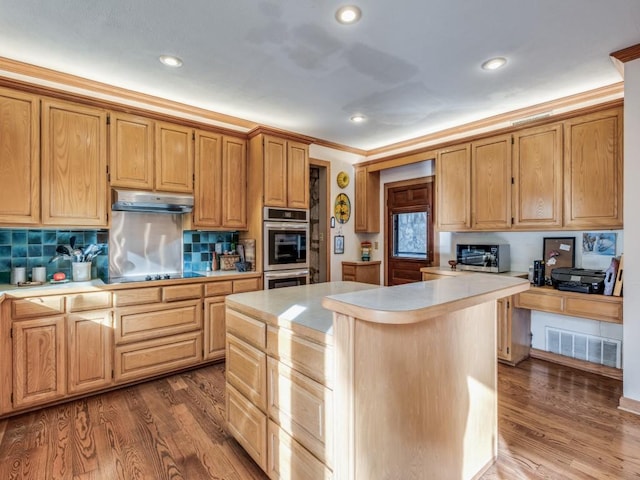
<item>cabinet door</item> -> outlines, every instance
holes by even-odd
[[[193,161],[193,129],[186,127],[159,121],[155,126],[156,134],[156,158],[155,189],[159,191],[186,193],[192,193],[194,179],[193,174],[194,170]]]
[[[309,208],[309,169],[308,146],[305,144],[289,141],[287,144],[287,203],[289,208],[300,208],[305,209]]]
[[[380,217],[379,192],[380,184],[379,171],[373,172],[369,172],[366,167],[355,167],[355,204],[354,208],[355,224],[355,233],[375,233],[379,232]]]
[[[0,224],[38,224],[40,220],[40,153],[39,100],[36,96],[4,89],[0,90]]]
[[[562,124],[552,124],[528,129],[514,133],[513,158],[513,228],[560,227],[562,223],[562,191],[563,161]]]
[[[53,100],[45,99],[42,104],[42,223],[46,225],[81,226],[107,226],[106,190],[107,144],[106,110]]]
[[[113,337],[112,326],[112,311],[105,310],[69,315],[67,319],[68,349],[68,393],[78,393],[96,390],[109,386],[112,382],[112,341]]]
[[[287,207],[287,154],[286,141],[276,137],[265,135],[263,141],[264,163],[264,206],[283,207]]]
[[[454,231],[471,229],[471,147],[469,143],[438,152],[436,164],[436,195],[437,201],[436,212],[438,229],[442,231]]]
[[[225,136],[223,139],[223,155],[222,159],[223,165],[222,171],[223,175],[222,191],[223,199],[222,226],[226,228],[239,229],[246,229],[247,223],[247,171],[246,142],[241,139]]]
[[[471,173],[472,186],[471,191],[471,208],[472,228],[476,230],[503,230],[511,228],[511,135],[506,135],[481,140],[472,144]]]
[[[204,360],[211,360],[224,358],[225,354],[225,309],[224,296],[217,297],[205,298],[204,303]]]
[[[510,350],[511,342],[511,314],[509,300],[508,298],[502,298],[497,300],[497,355],[499,359],[507,360],[507,361],[511,360]]]
[[[110,184],[114,187],[121,187],[153,190],[154,160],[154,122],[150,119],[119,112],[111,112],[109,164],[110,168]]]
[[[196,171],[195,182],[195,192],[193,217],[194,227],[221,227],[223,223],[223,174],[222,135],[209,132],[197,131],[195,145],[195,167]]]
[[[13,321],[13,354],[14,374],[13,379],[14,401],[14,407],[20,408],[39,404],[65,396],[66,374],[64,325],[65,317],[61,315],[51,317],[17,321]]]
[[[623,181],[622,140],[622,109],[618,108],[574,118],[565,122],[564,194],[565,198],[564,223],[566,227],[579,229],[596,228],[622,228],[623,222],[622,186]]]

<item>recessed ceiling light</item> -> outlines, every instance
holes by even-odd
[[[168,55],[163,55],[159,57],[160,62],[167,66],[176,68],[182,66],[183,62],[179,57]]]
[[[366,119],[366,117],[364,115],[360,114],[356,114],[352,116],[351,115],[350,119],[352,122],[357,123],[361,123],[365,121]]]
[[[494,70],[498,69],[502,67],[507,63],[507,59],[503,57],[496,57],[488,60],[483,63],[482,62],[481,68],[485,70]]]
[[[335,16],[337,21],[342,24],[352,24],[357,22],[361,17],[361,10],[357,6],[353,5],[348,5],[339,8],[336,12]]]

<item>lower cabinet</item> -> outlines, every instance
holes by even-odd
[[[531,342],[531,330],[530,311],[514,307],[514,297],[508,297],[497,300],[497,353],[498,359],[504,363],[515,365],[521,361],[529,357]]]

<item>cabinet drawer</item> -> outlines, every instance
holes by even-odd
[[[587,316],[590,318],[618,323],[622,323],[622,304],[599,301],[597,299],[585,298],[576,298],[568,297],[565,302],[565,314],[583,317]]]
[[[322,384],[331,387],[333,372],[333,352],[332,347],[315,343],[300,337],[288,329],[269,326],[267,330],[267,353],[271,356],[279,359],[282,363],[299,371]]]
[[[563,297],[540,294],[533,292],[524,292],[516,295],[516,307],[537,310],[554,311],[552,312],[563,313]]]
[[[235,438],[249,454],[258,465],[261,468],[266,471],[266,460],[267,450],[266,446],[267,432],[267,422],[266,415],[244,397],[235,389],[227,383],[226,388],[226,404],[227,426]]]
[[[119,344],[170,335],[202,328],[202,309],[200,300],[189,301],[173,303],[169,306],[165,304],[160,304],[148,306],[130,307],[116,310],[115,343]]]
[[[200,332],[191,332],[178,335],[120,346],[115,348],[115,367],[114,376],[116,382],[121,382],[154,376],[196,364],[202,361],[202,338]]]
[[[160,287],[154,287],[152,288],[145,288],[116,291],[115,294],[115,306],[117,307],[135,305],[154,303],[162,302],[162,291]]]
[[[202,284],[188,284],[184,285],[175,285],[163,287],[163,302],[171,302],[192,299],[200,299],[202,295]]]
[[[227,332],[231,332],[236,336],[261,349],[266,348],[266,324],[229,308],[226,308],[226,326]]]
[[[44,296],[22,299],[17,299],[12,301],[12,318],[16,319],[25,318],[38,317],[64,313],[65,309],[65,296]]]
[[[90,293],[77,294],[68,296],[67,303],[68,311],[72,313],[90,310],[109,309],[112,305],[112,296],[111,292],[92,292]]]
[[[232,335],[227,334],[226,341],[226,366],[227,382],[233,386],[254,404],[264,411],[266,411],[266,355],[262,352]]]
[[[268,358],[267,365],[267,384],[268,414],[282,429],[293,437],[318,458],[330,466],[332,455],[332,437],[331,433],[332,411],[332,391],[305,376],[287,367],[273,358]]]
[[[273,421],[269,420],[267,428],[267,450],[268,454],[267,463],[267,473],[270,479],[286,480],[287,479],[305,479],[328,480],[332,480],[332,472],[319,460],[286,433]]]
[[[343,277],[346,276],[350,276],[355,277],[356,273],[356,269],[354,265],[342,265],[342,271]]]
[[[260,278],[247,278],[249,279],[235,280],[233,283],[233,293],[239,293],[260,290]]]
[[[204,296],[212,296],[227,295],[233,293],[233,281],[229,280],[225,281],[206,283],[204,286]]]

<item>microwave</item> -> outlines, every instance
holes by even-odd
[[[456,253],[457,269],[493,273],[505,272],[510,270],[510,246],[507,244],[456,244]]]

